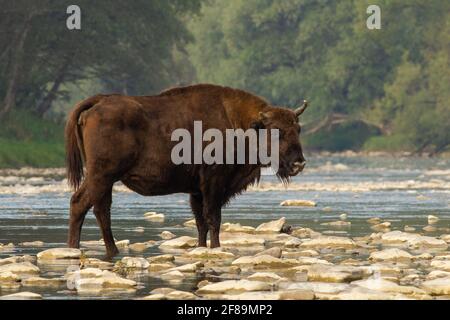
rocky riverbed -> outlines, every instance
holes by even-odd
[[[5,299],[325,299],[448,299],[450,278],[450,200],[450,160],[437,158],[387,157],[363,157],[356,155],[307,155],[309,166],[286,187],[271,175],[263,176],[261,183],[236,198],[223,211],[222,220],[221,249],[196,248],[196,231],[187,196],[180,194],[158,197],[141,197],[118,183],[113,194],[112,227],[121,253],[112,261],[104,261],[104,248],[94,214],[88,213],[83,228],[81,250],[65,250],[70,193],[64,178],[64,169],[43,169],[25,168],[0,171],[0,298]]]
[[[0,252],[10,256],[0,260],[0,277],[1,299],[43,299],[42,292],[57,292],[70,298],[103,298],[122,296],[128,299],[296,299],[304,300],[319,299],[329,300],[366,299],[414,299],[425,300],[450,298],[450,233],[432,237],[416,232],[389,229],[387,225],[379,229],[384,222],[380,219],[370,219],[365,223],[378,230],[364,236],[354,237],[330,236],[314,230],[300,227],[291,228],[284,217],[255,227],[229,223],[223,224],[221,236],[222,248],[196,248],[196,239],[189,236],[178,236],[169,231],[161,232],[161,240],[133,243],[128,240],[117,241],[118,247],[126,255],[113,261],[102,260],[104,249],[102,241],[83,241],[81,249],[53,248],[40,251],[35,255],[17,255],[18,248],[34,246],[38,249],[43,243],[0,244]],[[162,285],[146,293],[143,289],[146,281],[156,281]],[[193,221],[186,221],[183,228],[193,228]],[[180,285],[190,283],[190,289]]]

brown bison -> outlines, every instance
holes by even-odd
[[[285,108],[271,106],[264,100],[245,91],[213,85],[202,84],[171,89],[154,96],[96,95],[81,102],[72,110],[66,125],[66,162],[69,182],[76,190],[71,199],[68,245],[73,248],[79,248],[81,228],[87,211],[92,207],[105,242],[107,254],[110,258],[118,253],[111,229],[110,209],[112,200],[112,189],[115,182],[120,181],[133,191],[145,196],[185,193],[190,194],[190,204],[195,218],[198,231],[198,246],[207,246],[207,232],[210,231],[210,247],[220,247],[219,236],[221,220],[221,208],[234,196],[242,192],[251,184],[259,181],[262,164],[174,164],[171,160],[171,151],[177,142],[171,141],[171,134],[175,129],[182,128],[192,131],[194,121],[201,119],[204,129],[216,128],[222,131],[229,128],[246,130],[250,128],[279,129],[279,167],[277,175],[284,182],[304,169],[305,163],[299,138],[300,130],[297,117],[306,109],[306,103],[295,111]]]

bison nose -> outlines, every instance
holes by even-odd
[[[296,167],[302,170],[303,170],[306,164],[306,161],[302,160],[304,161],[299,162],[295,162],[294,165]]]

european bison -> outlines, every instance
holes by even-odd
[[[174,164],[171,160],[171,150],[177,142],[171,141],[171,134],[175,129],[184,128],[192,132],[194,120],[202,120],[203,129],[216,128],[223,131],[228,128],[279,129],[279,167],[277,175],[284,182],[304,169],[305,163],[299,138],[300,130],[297,117],[306,109],[306,104],[294,111],[284,108],[271,106],[264,100],[245,91],[214,85],[200,84],[191,86],[170,89],[155,96],[96,95],[81,102],[72,110],[67,122],[65,132],[68,181],[76,190],[71,199],[68,245],[73,248],[79,248],[81,228],[87,211],[92,207],[105,242],[107,254],[110,258],[118,253],[111,229],[110,210],[112,199],[112,187],[115,182],[120,181],[133,191],[145,196],[185,193],[190,194],[190,204],[195,218],[198,231],[198,246],[206,246],[208,230],[210,234],[211,247],[220,247],[219,234],[221,220],[221,208],[234,196],[242,192],[251,184],[259,181],[262,164]]]

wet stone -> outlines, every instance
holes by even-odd
[[[202,294],[227,293],[234,293],[248,291],[269,291],[274,287],[270,284],[265,282],[260,281],[240,280],[228,280],[220,282],[209,284],[202,287],[197,290],[197,293],[201,295]]]
[[[180,237],[165,241],[158,247],[163,248],[191,248],[196,246],[197,244],[197,239],[192,237],[186,236],[182,236]]]
[[[313,201],[305,200],[286,200],[280,203],[281,206],[296,206],[311,207],[315,207],[316,205],[317,204]]]
[[[272,256],[266,255],[262,255],[258,256],[247,256],[241,257],[233,261],[231,265],[244,266],[258,268],[285,268],[294,266],[298,265],[298,261],[294,259],[282,259],[276,258]]]
[[[54,249],[50,249],[42,251],[37,254],[37,258],[40,260],[50,260],[69,259],[79,259],[81,255],[81,251],[79,249],[67,248],[52,248]]]
[[[262,233],[280,233],[282,229],[286,222],[286,219],[287,218],[283,217],[277,220],[264,223],[258,226],[255,230],[255,232]]]
[[[29,292],[18,292],[20,293],[16,293],[7,295],[0,296],[0,300],[38,300],[42,299],[42,296],[40,294]]]

